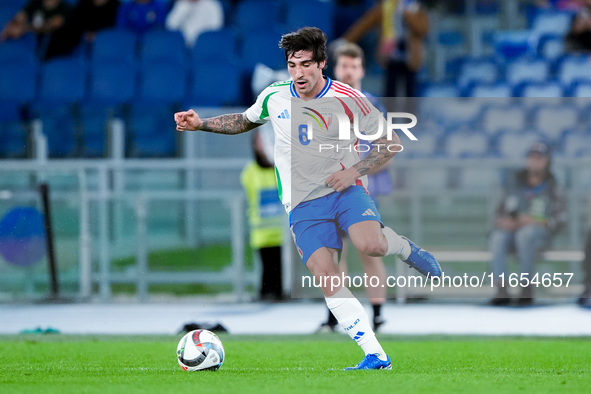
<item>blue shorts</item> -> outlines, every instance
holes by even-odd
[[[343,230],[348,233],[348,229],[353,224],[369,220],[377,221],[383,226],[380,215],[373,200],[362,186],[352,186],[341,192],[335,192],[325,196],[298,204],[290,213],[290,228],[299,254],[304,264],[314,252],[322,247],[326,247],[341,250],[343,243],[338,231]]]

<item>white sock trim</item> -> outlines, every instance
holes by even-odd
[[[386,255],[395,255],[404,260],[408,259],[411,251],[409,242],[398,235],[395,231],[388,227],[383,227],[382,231],[387,241],[388,249]]]

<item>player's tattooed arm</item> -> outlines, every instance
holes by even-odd
[[[247,132],[261,125],[253,122],[252,122],[242,113],[237,113],[233,114],[228,114],[210,118],[203,119],[203,123],[199,130],[210,132],[229,135],[233,135]]]
[[[394,132],[392,142],[385,137],[380,138],[373,142],[373,148],[364,159],[352,166],[354,168],[359,172],[360,176],[376,173],[388,162],[393,158],[397,150],[391,151],[387,146],[394,144],[400,144],[400,140]]]

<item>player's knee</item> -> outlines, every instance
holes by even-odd
[[[384,256],[387,251],[387,244],[378,239],[370,238],[364,238],[366,239],[359,240],[356,244],[357,249],[362,253],[372,256]]]

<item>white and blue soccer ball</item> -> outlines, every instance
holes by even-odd
[[[221,367],[225,358],[225,352],[221,341],[216,334],[207,330],[200,329],[189,332],[181,339],[177,347],[177,360],[182,369],[186,371],[199,371],[206,370],[215,371]]]

